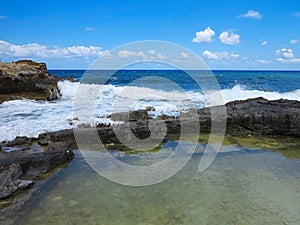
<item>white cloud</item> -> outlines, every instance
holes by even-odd
[[[196,38],[193,38],[192,42],[199,43],[207,42],[211,42],[214,40],[212,39],[215,34],[215,31],[213,30],[209,27],[206,28],[206,29],[202,31],[196,32],[195,37]]]
[[[85,27],[84,30],[89,31],[94,31],[94,28],[92,27]]]
[[[138,58],[144,60],[163,60],[167,59],[167,56],[157,52],[158,51],[152,50],[147,51],[149,52],[137,51],[126,50],[122,50],[118,52],[118,56],[121,58]]]
[[[163,60],[168,58],[166,56],[161,54],[162,53],[158,53],[157,55],[157,59],[159,60]]]
[[[293,39],[289,42],[292,44],[297,44],[298,42],[298,40],[294,39]]]
[[[184,52],[181,52],[181,58],[185,59],[189,58],[189,54]]]
[[[292,63],[300,63],[300,58],[294,58],[292,59],[288,60]]]
[[[294,54],[292,49],[289,49],[284,48],[277,50],[275,53],[278,58],[275,59],[279,62],[286,63],[300,63],[300,58],[296,58]]]
[[[291,59],[295,57],[292,49],[289,49],[283,48],[281,49],[276,51],[276,55],[279,56],[283,57],[284,58]]]
[[[245,18],[260,19],[262,18],[262,16],[258,11],[250,10],[248,12],[242,15],[238,16],[238,18],[242,18],[240,17]]]
[[[266,46],[268,43],[268,41],[262,41],[261,44],[262,46]]]
[[[225,52],[212,52],[208,50],[205,50],[202,55],[206,58],[212,60],[219,60],[234,59],[239,57],[239,55],[237,54]]]
[[[271,61],[267,60],[261,59],[256,61],[260,62],[259,63],[263,64],[267,64]]]
[[[223,43],[229,45],[236,45],[240,43],[240,35],[232,33],[233,32],[228,33],[230,32],[222,32],[219,37],[219,38],[222,44]]]
[[[276,58],[276,61],[281,62],[285,62],[285,59],[283,58]]]
[[[62,48],[55,46],[47,46],[36,43],[32,43],[23,45],[16,45],[0,40],[0,56],[3,58],[20,58],[24,57],[37,58],[69,58],[84,57],[88,58],[90,57],[94,58],[99,57],[107,57],[110,55],[109,51],[103,49],[99,47],[91,46],[73,46]]]
[[[7,19],[7,17],[3,15],[0,15],[0,19]]]
[[[147,57],[143,51],[135,52],[136,51],[122,50],[118,52],[119,57],[122,58],[127,58],[134,57],[143,58],[143,59],[147,58]]]
[[[151,55],[155,55],[156,53],[156,51],[154,50],[150,50],[147,52]]]

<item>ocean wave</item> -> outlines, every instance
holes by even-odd
[[[75,127],[79,123],[84,123],[92,121],[95,123],[110,123],[111,121],[105,117],[113,112],[122,112],[132,110],[144,109],[149,106],[153,106],[156,110],[149,113],[154,117],[163,114],[178,116],[180,111],[192,107],[200,108],[215,105],[207,100],[219,95],[221,91],[212,91],[204,95],[203,93],[193,91],[183,92],[179,90],[171,91],[158,90],[145,87],[84,84],[80,87],[82,91],[78,93],[79,82],[75,83],[67,81],[60,81],[58,85],[63,98],[59,100],[49,102],[45,101],[17,100],[5,102],[0,105],[0,141],[12,140],[18,136],[24,136],[35,137],[44,132],[53,131]],[[236,85],[233,88],[221,90],[222,95],[225,103],[232,101],[259,97],[263,97],[269,100],[283,99],[296,100],[300,101],[300,89],[285,93],[273,92],[268,92],[260,90],[247,90],[247,87]],[[73,119],[73,109],[75,97],[84,99],[86,104],[91,104],[95,105],[95,118],[78,121]],[[90,102],[86,96],[95,91],[99,92],[96,102]]]

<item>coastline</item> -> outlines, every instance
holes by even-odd
[[[151,134],[149,126],[150,122],[152,131],[159,131],[161,123],[166,124],[166,135],[163,139],[163,143],[181,134],[181,123],[192,124],[198,121],[200,129],[200,134],[208,135],[211,131],[211,110],[219,108],[216,106],[199,109],[190,109],[183,112],[184,118],[165,115],[161,115],[156,118],[150,118],[148,112],[156,109],[152,107],[147,109],[129,112],[129,121],[126,121],[127,113],[117,113],[106,117],[118,122],[123,122],[117,125],[112,125],[100,124],[95,128],[82,124],[78,128],[42,133],[36,138],[22,137],[18,137],[11,141],[7,141],[0,143],[0,178],[1,190],[0,194],[1,212],[8,216],[14,215],[25,207],[32,197],[55,172],[52,172],[67,165],[74,157],[73,150],[78,149],[76,141],[74,137],[74,132],[80,132],[84,141],[89,142],[89,132],[96,130],[103,144],[107,146],[110,150],[119,150],[131,153],[131,150],[123,146],[122,143],[115,134],[114,129],[117,129],[125,137],[129,127],[136,137],[140,139],[146,139]],[[229,102],[225,106],[227,112],[226,131],[225,135],[248,138],[252,136],[300,138],[300,101],[283,99],[270,101],[263,98],[249,99]],[[189,117],[189,111],[197,110],[197,116]],[[43,81],[40,77],[46,74],[53,78],[44,70],[37,79]],[[59,97],[49,98],[49,96],[43,99],[50,100],[54,100]],[[41,182],[40,180],[46,174],[51,174]],[[33,95],[33,98],[40,100],[40,97]],[[126,141],[131,142],[130,136]],[[16,98],[22,98],[16,94]],[[217,118],[221,121],[225,118]],[[57,78],[55,83],[57,88]],[[45,93],[44,89],[40,92]],[[38,87],[47,87],[42,85]],[[46,93],[53,93],[49,91]]]
[[[12,196],[19,190],[32,187],[37,178],[43,174],[53,170],[59,166],[72,160],[74,156],[72,150],[77,149],[73,129],[54,132],[41,133],[38,138],[17,137],[14,141],[0,143],[2,150],[0,153],[0,165],[2,177],[1,182],[7,184],[5,190],[11,190],[2,195],[2,199]],[[237,101],[226,104],[227,114],[227,124],[226,135],[248,137],[252,135],[260,135],[272,137],[288,136],[296,138],[300,136],[300,101],[281,100],[271,101],[261,98]],[[186,121],[182,121],[178,118],[167,116],[163,116],[153,119],[148,116],[147,110],[142,110],[131,112],[130,120],[129,124],[132,132],[141,139],[149,137],[149,122],[151,119],[152,130],[155,130],[155,123],[158,129],[163,121],[167,126],[167,132],[164,140],[168,140],[171,135],[180,135],[181,122],[189,123],[193,123],[198,119],[200,127],[200,134],[209,134],[211,128],[210,107],[198,110],[199,118],[191,118]],[[113,129],[116,128],[125,136],[128,124],[124,123],[123,124],[110,126],[100,125],[96,128],[102,143],[108,146],[115,146],[111,149],[120,149],[122,143],[118,139],[115,134]],[[84,140],[88,143],[89,133],[95,129],[86,125],[75,129],[76,132],[80,132]],[[21,176],[23,182],[27,181],[27,186],[16,186]],[[118,120],[122,120],[124,113],[110,116]],[[23,172],[15,176],[15,170],[20,170],[19,166]],[[3,182],[8,179],[9,177],[10,182]]]

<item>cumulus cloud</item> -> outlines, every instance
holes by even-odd
[[[136,51],[122,50],[118,52],[118,56],[121,58],[127,58],[134,57],[143,58],[143,59],[147,58],[147,57],[143,51],[135,52]]]
[[[154,50],[150,50],[147,52],[151,55],[155,55],[156,53],[156,51]]]
[[[263,46],[266,46],[268,43],[268,41],[265,41],[265,40],[261,42],[262,47]]]
[[[184,52],[181,52],[181,58],[185,59],[189,58],[189,54]]]
[[[157,57],[158,60],[162,60],[167,59],[167,56],[163,55],[160,53],[158,53],[156,57]]]
[[[222,32],[219,37],[219,38],[222,44],[223,43],[229,45],[236,45],[240,43],[240,35],[232,33],[233,32]]]
[[[276,51],[276,53],[277,56],[280,56],[284,58],[291,59],[295,57],[292,49],[289,49],[283,48]]]
[[[215,31],[213,30],[209,27],[206,28],[206,29],[202,31],[196,32],[195,36],[192,41],[192,42],[196,43],[211,42],[213,41],[213,36],[215,35]]]
[[[298,42],[298,40],[294,39],[293,39],[289,42],[292,44],[297,44]]]
[[[133,58],[145,60],[163,60],[167,59],[167,56],[160,53],[154,50],[149,50],[148,52],[138,51],[124,50],[122,50],[118,52],[118,56],[121,58]]]
[[[83,57],[87,58],[106,57],[110,56],[110,52],[99,47],[93,46],[73,46],[61,48],[56,46],[47,46],[36,43],[32,43],[23,45],[18,45],[12,44],[8,42],[0,40],[0,58],[21,58],[25,57],[34,58],[70,58]]]
[[[205,50],[202,55],[206,58],[212,60],[225,60],[238,58],[239,56],[240,55],[232,53],[224,52],[212,52],[208,50]]]
[[[276,61],[284,63],[300,63],[300,58],[296,58],[294,54],[292,49],[289,49],[283,48],[281,49],[280,49],[275,52],[276,56],[277,56]]]
[[[238,18],[246,18],[257,19],[261,19],[262,17],[262,15],[257,11],[252,10],[248,10],[248,12],[244,14],[238,16]]]

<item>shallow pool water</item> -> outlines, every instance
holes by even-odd
[[[100,176],[90,168],[83,158],[80,152],[76,150],[76,156],[73,162],[54,176],[40,193],[36,195],[27,209],[26,216],[18,222],[23,225],[51,224],[62,225],[128,225],[164,225],[191,224],[196,225],[245,224],[289,224],[300,225],[300,161],[296,159],[290,159],[281,154],[275,152],[262,150],[250,150],[245,148],[229,145],[224,147],[223,152],[219,153],[212,165],[205,172],[198,172],[198,165],[203,153],[195,153],[187,165],[176,175],[162,183],[150,186],[140,187],[123,186],[112,182]],[[121,157],[123,161],[130,162],[156,161],[158,158],[165,157],[175,141],[170,141],[157,152],[128,155],[118,152],[114,152],[115,157]]]

